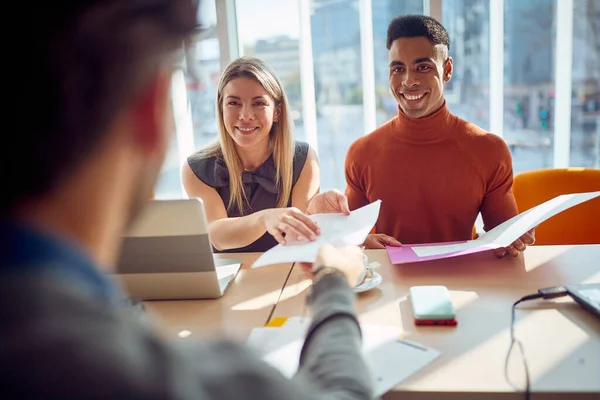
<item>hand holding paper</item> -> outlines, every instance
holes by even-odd
[[[584,193],[567,194],[558,196],[524,212],[508,220],[482,235],[477,239],[463,242],[420,245],[404,245],[400,248],[387,247],[392,263],[419,262],[463,255],[494,249],[508,247],[527,232],[534,228],[546,220],[567,209],[600,196],[600,192],[588,192]]]
[[[307,208],[307,214],[338,213],[349,215],[350,213],[347,197],[343,193],[336,189],[332,189],[316,195],[311,199]]]
[[[317,224],[321,232],[315,241],[307,243],[295,243],[284,246],[278,245],[264,253],[254,262],[253,267],[260,267],[265,265],[292,262],[301,262],[314,263],[319,249],[324,244],[330,244],[337,247],[362,244],[377,220],[382,201],[378,200],[370,204],[353,211],[349,215],[337,214],[316,214],[309,217]]]
[[[502,247],[494,249],[496,256],[501,258],[508,254],[513,257],[517,257],[519,253],[525,251],[526,247],[535,243],[535,227],[527,232],[509,246],[507,247]]]

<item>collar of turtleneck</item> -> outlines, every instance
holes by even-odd
[[[451,115],[444,100],[443,105],[436,111],[424,117],[416,118],[412,118],[408,116],[398,107],[397,123],[400,130],[400,137],[404,140],[412,142],[429,142],[442,140],[447,137],[451,129]]]

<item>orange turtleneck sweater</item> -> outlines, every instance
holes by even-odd
[[[347,183],[346,193],[351,211],[379,199],[382,201],[380,214],[374,231],[392,236],[401,242],[409,244],[466,240],[471,239],[473,227],[478,213],[482,213],[485,231],[490,230],[518,213],[512,190],[513,175],[511,155],[504,141],[499,137],[453,115],[444,104],[439,110],[425,117],[416,119],[406,116],[400,109],[397,116],[367,135],[356,140],[351,146],[346,157],[345,172]]]

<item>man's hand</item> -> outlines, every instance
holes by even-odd
[[[494,250],[496,256],[501,258],[508,254],[514,257],[518,256],[519,252],[525,251],[527,245],[533,245],[535,242],[535,228],[529,231],[522,236],[514,242],[509,246],[505,248],[499,248]]]
[[[364,255],[359,246],[348,246],[340,248],[336,248],[330,245],[326,244],[319,249],[316,259],[314,263],[297,263],[306,274],[312,277],[312,273],[316,269],[323,266],[335,268],[344,273],[350,287],[355,287],[365,271]]]
[[[365,248],[370,249],[384,249],[386,245],[399,247],[403,245],[399,241],[392,237],[384,234],[369,234],[367,238],[364,243]]]
[[[311,200],[307,208],[307,215],[322,213],[343,213],[345,216],[350,214],[347,197],[341,192],[338,190],[334,189],[315,195]]]

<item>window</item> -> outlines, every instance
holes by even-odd
[[[303,127],[302,108],[302,100],[299,44],[300,29],[299,20],[297,16],[299,7],[298,0],[237,0],[236,3],[239,40],[242,42],[243,55],[254,56],[262,59],[269,64],[284,87],[290,106],[290,113],[295,125],[295,137],[299,140],[306,140]]]
[[[600,168],[600,0],[579,0],[574,2],[573,19],[573,64],[572,89],[573,93],[571,109],[570,165],[583,167]]]
[[[192,61],[188,65],[186,80],[187,95],[190,104],[193,127],[194,147],[200,149],[217,138],[218,132],[216,121],[216,96],[218,81],[221,74],[219,45],[215,30],[211,30],[206,36],[195,42],[190,44],[189,54]]]
[[[489,0],[446,0],[442,2],[443,10],[443,19],[442,23],[448,32],[450,40],[450,50],[449,55],[454,59],[454,69],[451,80],[446,84],[444,91],[449,110],[456,115],[477,125],[486,130],[490,130],[489,115],[489,64],[490,60],[489,47]]]
[[[181,196],[180,167],[188,153],[214,139],[217,135],[215,104],[216,87],[223,65],[238,54],[258,56],[271,65],[286,90],[296,128],[296,138],[308,142],[318,150],[321,167],[321,190],[345,188],[344,163],[348,147],[356,139],[397,115],[397,104],[390,92],[386,38],[388,23],[399,15],[433,12],[450,34],[450,54],[454,59],[453,79],[445,86],[446,101],[451,112],[503,137],[512,153],[514,172],[567,165],[600,168],[600,0],[579,0],[566,2],[555,0],[220,0],[201,2],[210,21],[200,35],[186,45],[185,93],[174,89],[174,103],[184,98],[189,110],[181,106],[176,114],[177,136],[170,147],[156,190],[157,197]],[[227,29],[216,30],[216,3],[221,28],[226,21]],[[186,112],[190,119],[189,130],[183,122]],[[571,52],[572,58],[562,58],[557,54]]]
[[[325,190],[335,188],[345,189],[344,162],[349,145],[358,137],[364,135],[363,106],[361,68],[361,56],[358,0],[312,0],[313,8],[311,18],[312,43],[317,116],[317,133],[321,172],[321,188]]]
[[[541,168],[553,167],[554,109],[555,77],[554,72],[555,50],[556,0],[505,0],[504,27],[505,52],[504,77],[504,138],[510,148],[513,158],[514,173]]]
[[[378,126],[397,115],[398,109],[398,103],[390,92],[389,83],[388,53],[386,45],[387,35],[387,28],[392,19],[399,16],[409,14],[423,14],[423,0],[406,0],[402,1],[392,0],[372,0],[373,41],[376,101],[376,121]]]
[[[172,96],[174,116],[175,135],[170,145],[155,188],[155,195],[156,199],[181,198],[186,196],[181,183],[181,167],[189,155],[196,149],[205,145],[216,137],[217,133],[215,111],[215,105],[216,87],[220,73],[220,64],[219,43],[216,28],[216,14],[215,3],[210,1],[203,1],[201,11],[203,20],[201,29],[186,43],[182,44],[184,55],[180,70],[175,72],[172,84]]]
[[[172,199],[181,198],[182,196],[180,185],[180,174],[179,155],[176,138],[174,138],[171,143],[166,154],[164,163],[163,164],[155,188],[155,193],[154,195],[156,199]]]

